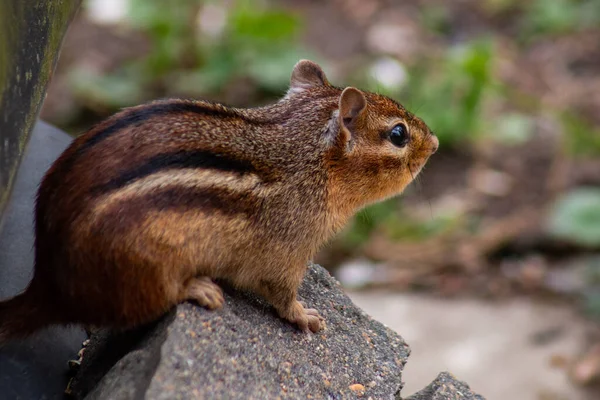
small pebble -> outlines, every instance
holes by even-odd
[[[365,391],[365,387],[361,384],[356,383],[358,384],[353,384],[349,386],[349,389],[355,392],[361,392],[361,393]]]

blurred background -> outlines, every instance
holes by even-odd
[[[440,139],[441,148],[403,196],[366,209],[316,258],[344,284],[353,299],[370,314],[399,332],[413,349],[405,371],[406,395],[427,385],[442,370],[449,370],[489,399],[600,399],[600,131],[600,0],[386,0],[228,0],[86,0],[66,37],[58,67],[50,85],[41,117],[75,136],[121,108],[157,98],[174,96],[211,99],[243,108],[273,102],[285,93],[293,65],[302,57],[321,63],[331,82],[339,86],[352,85],[391,96],[424,119]]]

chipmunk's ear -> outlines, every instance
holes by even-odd
[[[345,143],[349,143],[352,139],[352,132],[356,129],[357,125],[364,116],[367,103],[365,96],[361,91],[353,87],[346,87],[343,91],[340,97],[339,104],[339,116],[340,134],[344,138]]]
[[[324,72],[318,64],[308,60],[300,60],[294,67],[291,77],[290,91],[296,93],[318,86],[328,86],[329,84]]]

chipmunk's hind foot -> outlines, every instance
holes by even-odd
[[[217,309],[222,307],[224,302],[223,292],[222,292],[221,288],[208,277],[197,277],[190,280],[185,287],[182,301],[191,300],[196,302],[201,306],[211,310]]]

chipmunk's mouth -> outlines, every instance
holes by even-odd
[[[437,137],[431,134],[427,136],[413,156],[411,161],[408,164],[409,171],[414,179],[417,175],[422,169],[431,155],[435,153],[438,149],[439,145],[439,141]]]

